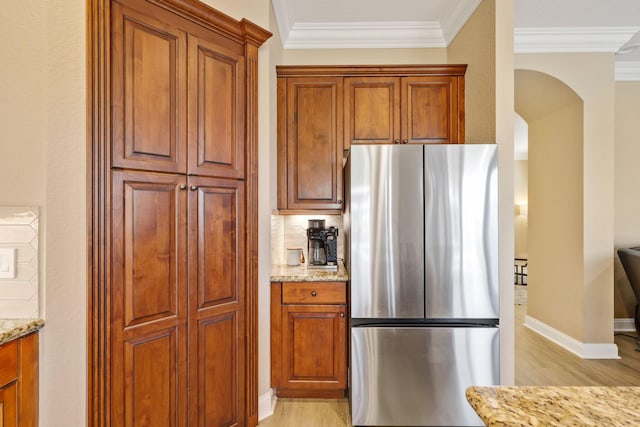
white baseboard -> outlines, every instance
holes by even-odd
[[[524,325],[528,328],[578,356],[584,359],[619,359],[617,344],[609,343],[594,344],[592,343],[583,343],[528,315],[525,318]]]
[[[635,332],[635,327],[634,318],[615,318],[614,321],[614,331],[617,332]]]
[[[270,416],[274,413],[277,400],[277,396],[275,394],[273,389],[270,389],[270,391],[259,397],[258,404],[258,421],[261,421],[266,418]]]

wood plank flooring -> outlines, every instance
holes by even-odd
[[[640,352],[635,352],[636,344],[634,339],[621,336],[614,337],[622,359],[614,360],[590,360],[582,359],[561,347],[547,340],[536,333],[523,326],[526,309],[526,305],[515,305],[515,379],[516,385],[627,385],[640,386]]]
[[[515,385],[631,385],[640,386],[640,352],[635,352],[636,344],[635,340],[622,336],[615,336],[615,342],[618,346],[621,360],[584,360],[542,337],[522,325],[526,314],[526,305],[515,305]],[[259,427],[351,427],[348,400],[298,399],[279,399],[274,415],[260,422]]]
[[[274,414],[259,423],[259,427],[351,427],[349,403],[346,399],[278,399]]]

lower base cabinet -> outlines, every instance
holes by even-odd
[[[271,383],[278,397],[340,398],[345,396],[347,384],[346,352],[346,282],[274,282],[271,286]]]
[[[0,346],[0,427],[36,427],[38,423],[38,333],[33,333],[24,337],[10,341]]]

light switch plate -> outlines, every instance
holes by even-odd
[[[15,248],[0,248],[0,279],[15,279]]]

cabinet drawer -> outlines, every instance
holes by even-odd
[[[282,304],[346,304],[346,282],[284,282],[282,290]]]
[[[17,378],[17,369],[18,343],[16,339],[0,346],[0,387],[1,387],[14,380]]]

